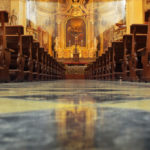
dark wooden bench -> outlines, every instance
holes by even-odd
[[[7,27],[6,28],[6,43],[8,48],[10,49],[11,53],[11,61],[9,69],[9,72],[11,80],[16,81],[23,81],[24,79],[24,66],[25,60],[23,54],[23,45],[22,36],[24,33],[24,31],[23,26],[9,26]]]
[[[100,68],[100,55],[96,60],[96,79],[100,79],[99,78],[100,72],[99,74]]]
[[[6,37],[6,30],[5,23],[9,22],[8,21],[8,12],[4,11],[0,11],[0,22],[1,24],[0,29],[1,27],[0,34],[0,82],[6,82],[10,81],[9,72],[10,58],[11,60],[10,56],[10,52],[8,48],[7,50]]]
[[[52,79],[55,80],[57,79],[57,64],[55,59],[53,57],[52,60]]]
[[[55,78],[55,65],[53,57],[51,57],[51,79],[54,80]]]
[[[51,80],[51,57],[48,53],[48,57],[47,70],[48,76],[48,80]]]
[[[98,64],[99,68],[98,70],[99,70],[98,72],[99,76],[98,74],[98,79],[100,79],[101,81],[102,77],[102,56],[100,56],[99,59],[99,66]]]
[[[105,66],[106,70],[106,80],[110,80],[110,66],[109,61],[110,63],[109,59],[110,61],[109,56],[110,58],[109,54],[109,50],[107,50],[106,53],[106,68]]]
[[[129,80],[130,72],[129,66],[129,62],[131,54],[132,48],[132,35],[124,35],[123,38],[124,51],[123,62],[122,60],[122,65],[123,77],[122,75],[123,79],[124,80]]]
[[[33,66],[33,80],[38,81],[39,79],[39,46],[40,46],[39,42],[35,41],[33,41],[32,50],[33,54],[32,52]]]
[[[50,71],[50,80],[52,80],[52,68],[53,70],[52,66],[52,62],[53,60],[51,56],[50,57],[49,61],[49,65],[50,69],[49,67]]]
[[[85,77],[86,79],[90,79],[91,78],[91,74],[90,70],[91,66],[90,68],[91,64],[88,64],[86,69],[85,70]]]
[[[131,30],[132,40],[132,44],[131,42],[132,46],[131,53],[129,61],[130,77],[129,75],[130,81],[138,81],[142,80],[143,69],[142,58],[143,48],[147,47],[146,46],[147,36],[148,26],[143,24],[134,24],[132,25],[131,26]]]
[[[113,77],[114,69],[114,55],[113,48],[111,47],[108,48],[109,56],[109,72],[110,72],[109,76],[110,80],[114,80],[114,75]]]
[[[122,78],[122,72],[123,74],[122,69],[122,62],[119,60],[123,59],[124,53],[123,42],[118,41],[116,42],[112,42],[113,55],[112,62],[112,78],[113,80],[117,80],[121,78]]]
[[[43,76],[44,80],[48,80],[48,71],[47,73],[48,69],[47,71],[48,67],[48,54],[45,50],[44,52],[43,57]]]
[[[108,60],[107,64],[108,76],[108,80],[112,80],[112,64],[113,54],[112,56],[113,52],[112,47],[108,47],[107,56],[107,62]]]
[[[96,79],[99,79],[99,58],[100,58],[99,56],[96,60]]]
[[[61,73],[60,71],[61,74],[60,79],[65,79],[65,68],[64,64],[60,63],[60,65],[61,71],[60,69]]]
[[[147,10],[145,13],[145,21],[148,22],[148,26],[147,37],[146,48],[144,49],[144,53],[142,55],[143,72],[142,75],[142,81],[150,82],[150,10]]]
[[[105,80],[106,78],[106,54],[105,52],[102,56],[102,79]]]
[[[44,75],[43,77],[44,69],[44,59],[43,61],[44,53],[44,48],[41,48],[40,46],[39,51],[39,56],[38,54],[39,58],[38,56],[39,61],[38,59],[39,65],[39,78],[40,80],[44,80]]]
[[[27,81],[32,81],[33,79],[33,56],[32,58],[33,50],[32,52],[33,48],[33,36],[29,35],[23,35],[22,38],[22,50],[24,58],[24,80]]]
[[[102,80],[103,78],[103,64],[102,66],[103,63],[102,54],[99,59],[99,79]]]
[[[96,62],[93,62],[92,67],[92,79],[96,79]]]

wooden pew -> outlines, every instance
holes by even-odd
[[[60,74],[61,70],[60,65],[57,61],[57,79],[60,79]]]
[[[99,78],[102,80],[102,72],[103,74],[102,69],[102,56],[100,56],[99,65],[100,66],[99,70],[100,74]]]
[[[43,61],[44,52],[44,48],[39,48],[39,53],[38,57],[39,61],[38,59],[39,65],[39,78],[40,80],[44,80],[43,71],[44,73],[44,61],[43,63],[44,59]]]
[[[98,63],[99,61],[98,66],[98,79],[101,80],[102,78],[102,55],[101,57],[100,55],[99,59]]]
[[[105,80],[106,72],[106,54],[104,54],[106,53],[102,54],[102,79]]]
[[[111,55],[112,51],[112,47],[108,47],[108,49],[107,54],[108,52],[107,57],[108,61],[107,64],[108,76],[108,80],[112,80],[112,59]]]
[[[88,79],[88,66],[87,66],[84,71],[84,78],[87,79]]]
[[[92,79],[92,64],[88,64],[87,69],[87,79]]]
[[[98,81],[99,77],[99,61],[100,57],[99,56],[96,60],[96,78]]]
[[[51,56],[50,57],[49,63],[50,69],[50,79],[51,81],[53,77],[52,70],[53,72],[53,68],[52,64],[53,60]]]
[[[84,73],[85,79],[89,79],[89,65],[87,65],[86,69],[85,67],[85,72]]]
[[[11,51],[11,61],[9,69],[10,79],[13,81],[23,81],[24,79],[24,66],[25,60],[23,54],[23,50],[22,37],[23,33],[24,35],[23,26],[9,26],[7,27],[6,28],[6,40],[7,46]]]
[[[39,79],[39,46],[40,46],[39,42],[35,41],[33,41],[32,50],[33,54],[32,52],[33,66],[33,80],[38,81]]]
[[[95,62],[96,64],[96,68],[95,72],[96,74],[96,78],[94,78],[98,80],[99,78],[99,57],[98,57]]]
[[[112,78],[113,80],[117,80],[121,78],[122,78],[122,72],[123,74],[122,69],[122,64],[121,60],[123,59],[124,53],[123,42],[122,42],[116,41],[118,42],[112,42],[113,55],[112,62]]]
[[[92,79],[96,79],[96,62],[93,62],[92,69]]]
[[[48,80],[48,71],[47,73],[48,65],[48,54],[45,50],[44,52],[43,61],[44,59],[43,63],[44,67],[43,65],[43,74],[44,80]]]
[[[6,32],[5,23],[9,22],[8,21],[8,12],[4,11],[0,11],[0,21],[1,25],[0,29],[1,27],[0,36],[0,82],[6,82],[10,81],[9,72],[10,58],[11,60],[10,56],[10,52],[7,48],[6,41]]]
[[[143,69],[142,58],[143,48],[147,47],[146,46],[147,37],[146,33],[147,35],[148,26],[143,24],[135,24],[131,25],[132,44],[132,46],[131,53],[129,61],[130,77],[129,75],[130,81],[138,81],[142,80]]]
[[[51,60],[51,74],[52,80],[55,80],[55,62],[53,57]]]
[[[107,50],[106,53],[106,68],[105,66],[106,70],[106,80],[110,80],[110,66],[109,61],[110,63],[109,59],[110,61],[109,56],[109,50]]]
[[[56,60],[56,78],[58,81],[59,77],[59,64]]]
[[[48,53],[48,57],[47,70],[48,76],[48,80],[51,80],[51,58],[49,54]]]
[[[32,58],[33,50],[32,52],[33,48],[33,36],[29,35],[31,36],[27,35],[23,35],[22,38],[22,50],[24,58],[24,80],[27,81],[32,81],[33,79],[33,56]]]
[[[123,77],[122,75],[123,80],[129,80],[130,78],[129,79],[130,74],[129,63],[130,58],[132,49],[132,35],[124,35],[123,38],[124,51],[123,62],[122,60],[122,65]]]
[[[114,59],[113,48],[111,47],[108,48],[109,56],[109,64],[110,70],[109,68],[110,73],[109,76],[110,80],[114,80],[114,75],[113,77],[114,69],[114,61],[113,57]]]
[[[57,71],[58,67],[58,64],[56,60],[54,58],[54,79],[57,80],[58,78],[58,69]]]
[[[66,72],[64,64],[61,63],[60,65],[61,67],[61,79],[65,79],[65,70]]]
[[[143,71],[142,78],[143,81],[150,82],[150,10],[147,10],[145,14],[145,21],[149,22],[148,23],[148,25],[147,38],[146,47],[142,56]]]

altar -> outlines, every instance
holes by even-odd
[[[60,4],[59,2],[58,12],[56,16],[57,27],[56,46],[57,59],[60,60],[64,60],[65,63],[65,59],[71,59],[75,61],[75,62],[79,62],[81,58],[82,59],[86,58],[86,60],[89,59],[94,59],[92,58],[96,56],[96,38],[94,35],[94,17],[92,11],[93,11],[92,2],[90,5],[86,5],[91,2],[90,1],[78,0],[69,0],[67,1],[63,0],[59,0]]]

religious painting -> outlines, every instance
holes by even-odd
[[[66,25],[66,45],[67,47],[71,47],[71,46],[76,44],[82,47],[85,47],[86,45],[86,25],[83,19],[76,17],[75,18],[71,18],[70,21],[69,19]]]

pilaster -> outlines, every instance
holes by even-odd
[[[126,0],[126,20],[127,32],[129,35],[130,31],[130,25],[133,24],[140,24],[144,23],[144,13],[142,13],[143,11],[143,5],[144,1],[142,0]]]

